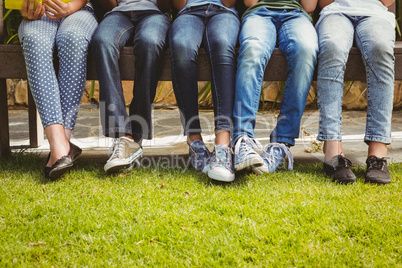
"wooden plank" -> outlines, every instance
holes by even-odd
[[[6,79],[4,78],[0,78],[0,157],[4,157],[10,153],[10,148],[9,139],[10,141],[9,132],[9,124],[8,113],[7,94],[7,90]]]
[[[6,78],[0,78],[0,158],[5,156],[10,153],[9,134],[9,123],[8,114],[7,91]],[[3,5],[2,0],[0,0],[0,44],[4,44],[4,32],[3,11]],[[5,64],[1,60],[0,63]],[[4,67],[0,68],[3,69]]]
[[[28,112],[29,130],[29,134],[30,146],[28,147],[35,148],[36,148],[43,144],[44,138],[43,127],[33,98],[32,93],[30,89],[28,84]]]
[[[8,62],[7,68],[0,68],[0,78],[26,79],[26,75],[25,64],[20,45],[0,45],[0,62]],[[269,62],[264,76],[264,80],[269,81],[281,81],[286,80],[286,59],[277,47],[273,53]],[[345,80],[365,81],[366,75],[360,52],[357,48],[352,48],[349,57],[345,74]],[[135,71],[134,63],[135,59],[133,47],[125,47],[122,52],[119,63],[121,72],[121,76],[123,80],[133,80]],[[209,61],[205,50],[201,49],[199,53],[199,58],[197,64],[198,77],[199,81],[208,81],[210,77]],[[395,80],[402,80],[402,40],[395,43]],[[171,68],[169,52],[168,49],[165,53],[162,65],[161,81],[171,81]],[[92,55],[90,53],[88,63],[88,69],[87,80],[98,80]]]

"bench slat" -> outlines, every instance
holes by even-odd
[[[22,79],[26,79],[26,73],[24,60],[21,47],[18,45],[0,45],[0,62],[6,64],[4,68],[0,68],[0,78]],[[264,77],[264,81],[282,81],[286,80],[286,59],[277,47],[273,53],[266,69]],[[365,69],[361,57],[360,51],[356,48],[351,49],[345,74],[345,81],[365,81],[366,77]],[[121,76],[123,80],[133,80],[135,71],[134,64],[135,59],[133,47],[125,47],[122,51],[119,64],[121,72]],[[205,50],[201,49],[199,53],[199,58],[197,64],[198,81],[208,81],[210,78],[209,62]],[[395,43],[395,80],[402,80],[402,40]],[[166,51],[162,65],[161,81],[171,81],[171,68],[169,51]],[[98,80],[92,55],[89,55],[87,80]]]

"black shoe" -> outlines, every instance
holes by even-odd
[[[70,147],[70,151],[68,155],[70,156],[72,161],[74,162],[81,154],[82,153],[82,149],[70,142],[69,141]]]
[[[375,183],[380,184],[387,184],[391,182],[391,178],[388,169],[387,165],[387,161],[385,157],[381,158],[379,158],[373,155],[371,155],[366,159],[367,168],[365,176],[365,182]]]
[[[339,183],[344,184],[353,183],[357,180],[355,175],[350,168],[351,164],[352,164],[350,160],[345,157],[341,155],[337,155],[328,161],[329,162],[324,161],[324,170],[328,176],[332,177],[333,181],[337,181]]]
[[[55,162],[51,167],[45,167],[44,170],[45,178],[53,181],[58,179],[71,169],[72,165],[73,167],[73,162],[70,156],[68,155],[62,157]]]

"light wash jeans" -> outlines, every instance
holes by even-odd
[[[168,30],[170,26],[170,17],[157,10],[147,10],[145,11],[131,11],[123,12],[117,11],[109,13],[103,19],[94,35],[92,44],[98,77],[100,85],[101,119],[104,135],[108,137],[120,137],[127,134],[139,139],[152,139],[152,103],[155,97]],[[133,95],[129,109],[129,116],[127,113],[120,74],[119,63],[120,53],[124,46],[130,41],[134,43],[135,65],[135,73]]]
[[[294,139],[299,136],[300,122],[305,106],[313,76],[318,50],[318,44],[316,32],[308,17],[301,10],[269,10],[264,7],[251,13],[244,18],[239,38],[240,46],[236,79],[234,118],[234,127],[233,144],[243,135],[253,138],[264,73],[267,64],[278,40],[279,48],[285,56],[287,61],[287,78],[280,111],[275,128],[270,136],[271,142],[282,142],[294,145]]]
[[[207,4],[201,6],[191,7],[181,12],[179,16],[174,20],[169,32],[169,40],[172,69],[173,84],[176,97],[179,107],[182,113],[182,121],[185,135],[197,134],[201,132],[198,108],[198,89],[196,64],[198,55],[198,51],[201,45],[206,49],[211,66],[211,91],[214,105],[215,131],[222,130],[232,131],[232,121],[236,67],[235,48],[237,43],[240,26],[239,18],[232,12],[222,7],[211,4]]]
[[[30,20],[24,19],[19,27],[19,37],[21,42],[26,65],[28,80],[32,94],[39,112],[43,127],[46,127],[53,124],[62,124],[65,129],[74,129],[75,123],[86,81],[87,61],[88,46],[98,24],[95,16],[91,7],[86,6],[73,14],[61,19],[55,20],[51,19],[44,15],[38,20]],[[59,72],[57,77],[53,62],[54,48],[57,49],[59,61]]]
[[[375,141],[387,144],[391,143],[391,121],[393,104],[394,82],[394,44],[395,32],[390,23],[384,19],[377,17],[352,17],[341,14],[332,14],[325,17],[317,27],[317,32],[319,37],[318,76],[317,82],[318,92],[318,102],[320,114],[319,121],[319,131],[318,140],[341,140],[341,120],[344,76],[348,56],[354,40],[362,53],[362,57],[366,68],[367,84],[367,97],[368,103],[366,125],[365,142]]]

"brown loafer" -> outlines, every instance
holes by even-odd
[[[55,162],[51,167],[45,167],[44,170],[45,178],[53,181],[58,179],[64,175],[64,174],[70,170],[73,165],[73,161],[69,155],[62,157]]]
[[[68,155],[69,156],[70,156],[72,161],[74,162],[82,153],[82,149],[70,142],[69,141],[70,147],[70,151]]]

